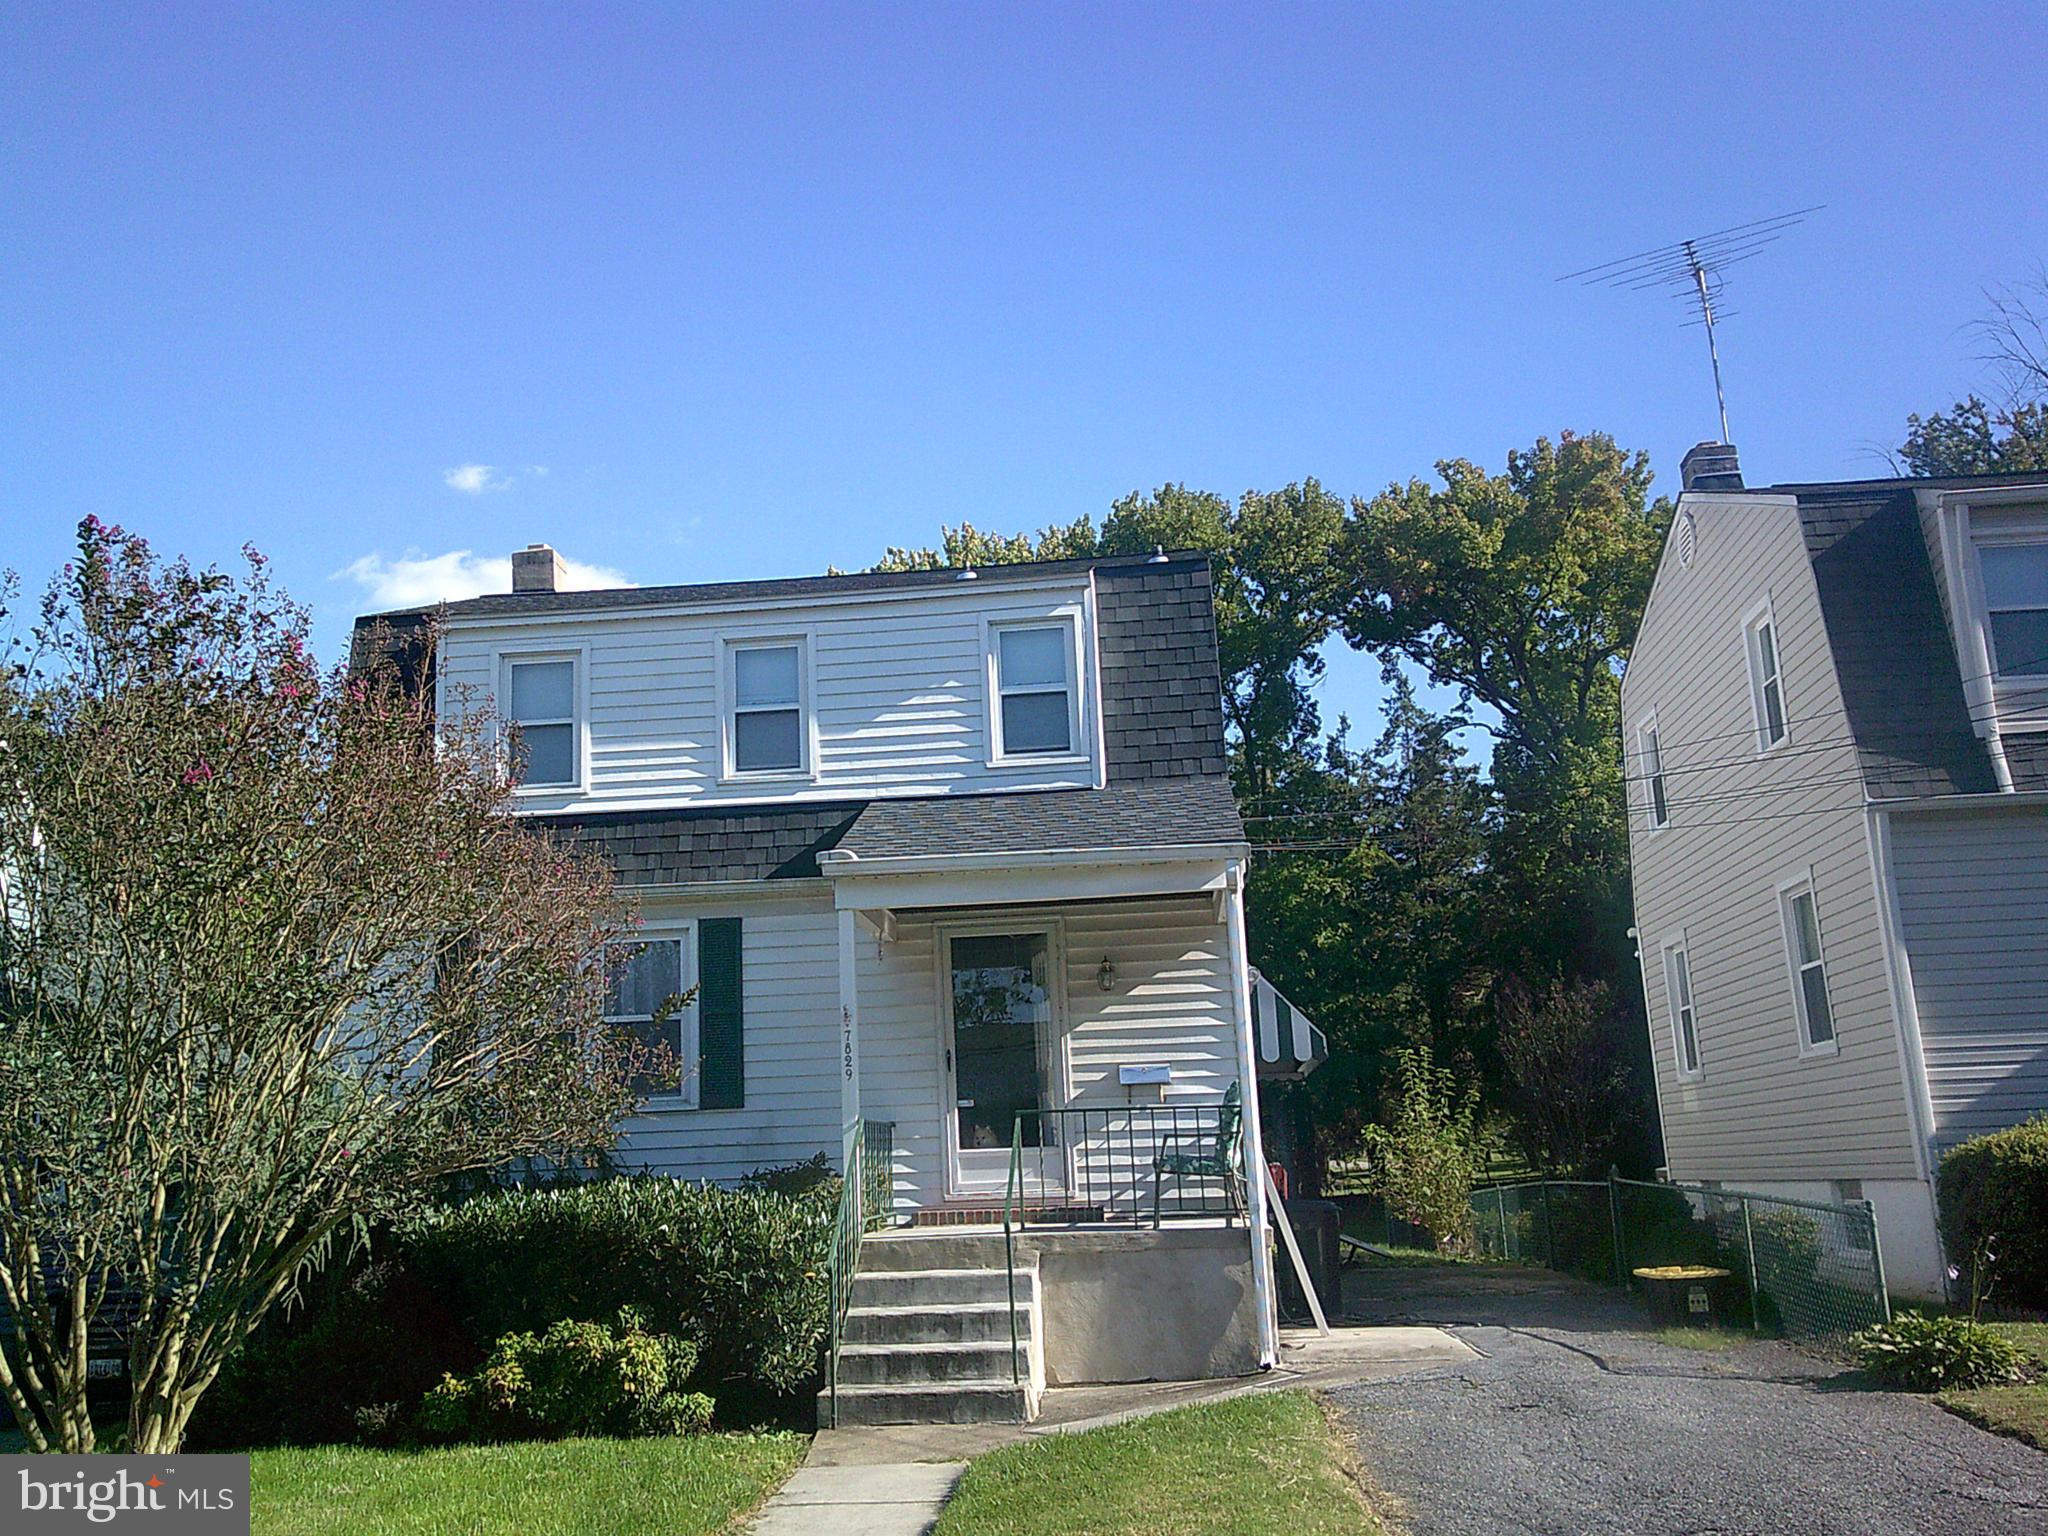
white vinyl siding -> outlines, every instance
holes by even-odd
[[[1756,753],[1757,719],[1749,669],[1742,661],[1746,623],[1769,595],[1778,672],[1797,719],[1841,720],[1842,702],[1796,509],[1788,500],[1689,498],[1700,528],[1694,564],[1663,560],[1623,684],[1624,718],[1639,722],[1655,710],[1664,769],[1672,785],[1670,828],[1652,835],[1639,817],[1631,827],[1632,879],[1648,1017],[1656,1022],[1655,1065],[1667,1162],[1674,1177],[1742,1183],[1838,1178],[1909,1179],[1918,1176],[1855,751],[1838,726],[1816,731],[1794,751]],[[1810,868],[1822,931],[1835,1054],[1801,1057],[1799,1023],[1788,974],[1777,880],[1801,865]],[[1666,1031],[1671,1012],[1660,939],[1683,932],[1696,1015],[1704,1016],[1703,1076],[1684,1078]]]
[[[1073,1105],[1120,1106],[1128,1101],[1115,1069],[1132,1062],[1170,1064],[1175,1072],[1165,1102],[1215,1103],[1238,1077],[1227,938],[1206,896],[1022,907],[1014,911],[1018,932],[1056,921],[1064,937],[1064,1031],[1058,1046]],[[780,903],[751,902],[742,909],[746,1005],[747,1105],[742,1110],[683,1113],[657,1109],[632,1116],[625,1128],[621,1162],[670,1175],[730,1182],[757,1168],[795,1162],[821,1151],[839,1155],[837,927],[829,896],[815,895]],[[939,1203],[944,1197],[943,1066],[934,921],[928,915],[899,917],[894,940],[884,943],[863,927],[857,946],[862,1116],[893,1123],[898,1202],[907,1206]],[[1105,956],[1116,966],[1116,985],[1105,994],[1096,977]],[[682,905],[650,904],[650,912],[683,910]]]
[[[1086,577],[1072,586],[1007,590],[992,581],[887,601],[815,603],[749,614],[568,614],[513,623],[452,622],[442,638],[438,676],[444,710],[503,696],[493,657],[502,652],[585,651],[579,663],[585,722],[580,783],[571,787],[526,792],[521,804],[541,812],[673,808],[768,800],[845,799],[1044,787],[1093,787],[1100,777],[1095,639]],[[986,635],[990,625],[1053,620],[1072,624],[1078,650],[1074,750],[996,759]],[[729,642],[790,636],[800,626],[805,642],[806,772],[735,776],[726,767],[726,686],[720,679]]]
[[[1932,1133],[1938,1147],[2010,1126],[2048,1110],[2048,807],[2014,805],[1895,815],[1890,818],[1893,877],[1934,1119]]]

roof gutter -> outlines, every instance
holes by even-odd
[[[1966,810],[2037,806],[2048,806],[2048,790],[2037,791],[2000,790],[1962,794],[1867,800],[1866,808],[1873,811],[1908,813],[1961,809]]]

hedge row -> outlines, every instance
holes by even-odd
[[[1980,1278],[1987,1293],[1999,1303],[2048,1309],[2048,1115],[2042,1115],[2013,1128],[1963,1142],[1944,1155],[1937,1177],[1943,1241],[1952,1262],[1968,1274],[1981,1254],[1989,1256],[1989,1273]]]
[[[301,1306],[271,1319],[202,1402],[193,1432],[195,1447],[374,1439],[399,1404],[409,1410],[447,1371],[462,1376],[482,1364],[499,1338],[517,1332],[543,1334],[558,1320],[605,1322],[629,1308],[653,1331],[693,1342],[699,1355],[692,1385],[716,1397],[722,1419],[759,1417],[813,1389],[827,1327],[829,1247],[837,1194],[836,1180],[796,1196],[635,1176],[545,1190],[500,1192],[421,1212],[373,1242],[371,1252],[320,1277]]]

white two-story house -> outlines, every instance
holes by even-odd
[[[645,924],[617,958],[612,1003],[620,1027],[654,1032],[685,1064],[679,1087],[650,1096],[625,1128],[619,1159],[635,1169],[719,1182],[827,1152],[837,1165],[862,1160],[870,1190],[858,1278],[844,1288],[833,1374],[842,1419],[1030,1415],[1041,1383],[1229,1375],[1271,1363],[1275,1343],[1261,1181],[1255,1005],[1243,914],[1248,847],[1227,779],[1210,573],[1205,556],[1166,556],[600,591],[561,591],[555,552],[538,545],[516,555],[514,590],[435,609],[432,685],[444,712],[488,704],[519,729],[518,810],[609,860]],[[1029,1217],[1024,1239],[1002,1243],[1004,1206]],[[402,632],[430,616],[419,611],[361,620]],[[1268,1038],[1266,1056],[1284,1068],[1293,1042]],[[659,1002],[680,993],[693,1002],[665,1018]]]
[[[1938,1296],[1945,1282],[1932,1175],[1946,1147],[2048,1110],[2048,475],[1744,487],[1731,448],[1705,444],[1686,455],[1685,487],[1623,683],[1637,936],[1671,1176],[1796,1197],[1871,1200],[1893,1289]]]

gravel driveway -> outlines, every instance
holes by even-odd
[[[1726,1353],[1705,1353],[1659,1345],[1625,1295],[1538,1272],[1376,1269],[1347,1273],[1346,1308],[1355,1318],[1445,1325],[1482,1354],[1472,1363],[1335,1390],[1329,1395],[1355,1433],[1362,1463],[1396,1503],[1395,1519],[1414,1536],[1587,1536],[1642,1532],[1646,1536],[2041,1536],[2048,1531],[2048,1454],[1978,1430],[1917,1397],[1860,1389],[1854,1376],[1781,1345],[1749,1341]]]

